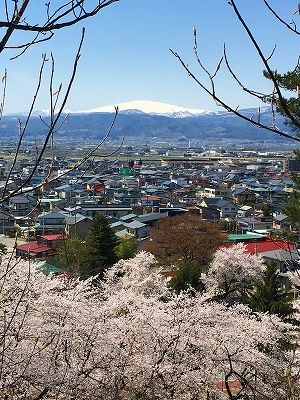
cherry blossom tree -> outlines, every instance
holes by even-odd
[[[83,281],[44,275],[38,272],[39,268],[29,261],[13,260],[6,256],[0,265],[0,324],[1,328],[0,355],[0,397],[7,400],[18,399],[57,399],[126,400],[131,399],[166,400],[280,399],[286,398],[297,384],[297,374],[292,353],[284,350],[281,342],[291,340],[293,328],[276,317],[265,314],[254,315],[245,305],[228,306],[214,302],[207,294],[191,296],[186,292],[177,295],[168,290],[168,282],[156,265],[154,257],[150,254],[142,252],[132,259],[121,261],[108,270],[103,281],[96,287],[89,280]]]
[[[212,262],[208,271],[206,282],[207,287],[218,287],[222,298],[229,302],[231,302],[239,299],[242,293],[253,287],[253,285],[261,279],[265,268],[263,260],[260,256],[247,253],[244,244],[239,243],[230,247],[223,247],[216,251]]]

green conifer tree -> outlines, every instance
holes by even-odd
[[[69,238],[62,241],[57,251],[57,259],[61,272],[69,273],[75,275],[75,276],[79,274],[80,268],[82,264],[85,259],[85,245],[80,239],[76,238]]]
[[[200,279],[201,277],[201,272],[200,268],[196,265],[192,263],[188,263],[180,266],[175,275],[171,280],[169,285],[178,295],[182,291],[190,289],[201,292],[204,290],[204,286]]]
[[[110,227],[108,219],[104,216],[97,214],[93,220],[88,232],[85,243],[85,249],[86,255],[80,273],[83,279],[100,274],[99,275],[101,279],[105,270],[113,265],[118,260],[115,249],[118,242],[116,235]]]
[[[273,75],[274,75],[278,85],[280,88],[287,92],[292,93],[291,97],[279,99],[279,98],[273,96],[273,95],[266,99],[266,101],[276,105],[276,111],[286,117],[285,123],[295,132],[299,135],[300,133],[300,99],[299,95],[300,87],[300,68],[299,63],[294,70],[287,72],[283,74],[279,74],[277,71],[273,71]],[[270,80],[270,74],[266,71],[264,71],[264,76]]]
[[[271,314],[275,314],[282,318],[286,320],[290,318],[294,311],[292,301],[292,297],[290,293],[280,287],[278,280],[278,272],[276,266],[272,264],[268,264],[263,274],[262,280],[256,285],[253,292],[248,295],[246,302],[254,311],[261,312],[268,312]]]
[[[299,232],[300,228],[300,175],[296,173],[294,173],[292,177],[294,182],[294,189],[285,202],[284,206],[283,211],[289,218],[289,223],[290,221],[291,225],[298,229]],[[300,150],[295,150],[294,153],[297,159],[300,160]],[[296,238],[297,242],[298,238]]]
[[[291,93],[290,97],[279,100],[273,96],[265,100],[276,105],[276,111],[286,117],[285,124],[291,128],[299,137],[300,133],[300,68],[299,63],[294,70],[281,74],[274,71],[274,75],[279,87],[287,93]],[[299,229],[300,229],[300,178],[299,174],[294,174],[293,178],[295,186],[293,191],[286,201],[283,211],[289,218],[290,223]],[[293,151],[297,159],[300,159],[300,150]],[[270,79],[269,74],[264,70],[264,76]]]

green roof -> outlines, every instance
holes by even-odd
[[[267,188],[263,188],[260,187],[256,188],[251,188],[251,191],[256,192],[269,192],[269,189]]]
[[[54,274],[58,273],[60,269],[58,265],[58,263],[53,260],[52,259],[52,263],[50,263],[47,261],[43,262],[43,264],[38,268],[39,272],[46,274]],[[42,261],[38,259],[35,261],[40,262]]]
[[[62,199],[56,198],[44,198],[40,200],[40,203],[55,203],[61,201],[62,201]]]
[[[253,233],[250,233],[246,234],[229,234],[228,236],[229,240],[233,241],[240,240],[244,240],[259,239],[263,237],[265,237],[265,235]]]

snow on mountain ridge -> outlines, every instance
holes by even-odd
[[[158,115],[162,115],[176,117],[184,117],[208,113],[207,111],[199,109],[179,107],[179,106],[169,104],[160,102],[148,101],[130,101],[113,105],[100,107],[84,111],[80,111],[77,113],[87,113],[114,112],[116,106],[118,105],[119,111],[126,111],[137,110],[149,114]]]

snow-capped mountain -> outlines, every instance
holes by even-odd
[[[233,114],[222,110],[215,112],[205,111],[200,109],[186,108],[159,102],[145,101],[133,101],[124,103],[116,104],[120,111],[115,123],[111,137],[118,140],[123,137],[135,138],[138,140],[162,138],[173,140],[193,139],[218,142],[222,140],[245,140],[256,141],[267,140],[276,141],[281,139],[278,135],[256,127]],[[114,106],[105,106],[79,112],[66,111],[68,117],[64,122],[64,116],[61,117],[62,126],[55,134],[57,138],[62,138],[66,140],[81,140],[84,132],[84,140],[100,140],[110,128],[114,115]],[[49,118],[47,110],[33,113],[27,130],[27,137],[38,137],[47,134],[47,122]],[[17,114],[3,116],[0,122],[0,138],[18,137],[19,132],[19,118],[24,121],[25,115]],[[273,122],[273,116],[270,107],[263,107],[259,110],[254,108],[239,110],[243,114],[254,120],[258,119],[258,113],[263,124],[270,126]],[[284,130],[288,129],[283,123],[284,119],[281,115],[276,115],[276,125]],[[42,116],[43,121],[38,117]]]
[[[116,105],[120,112],[127,113],[136,113],[140,112],[152,115],[160,115],[169,117],[174,118],[181,118],[194,116],[201,115],[210,114],[211,112],[200,109],[188,108],[178,106],[160,102],[149,101],[143,100],[137,101],[130,101],[108,106],[104,106],[88,110],[76,112],[81,114],[94,113],[110,113],[114,112]]]

